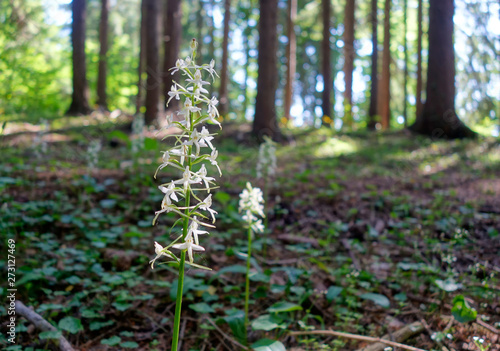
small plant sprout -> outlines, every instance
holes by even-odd
[[[90,171],[94,170],[97,166],[99,158],[99,153],[101,150],[101,144],[100,140],[95,139],[90,142],[87,149],[87,152],[86,156],[87,160],[87,166],[89,170]]]
[[[33,146],[35,154],[36,157],[40,159],[43,155],[47,153],[47,142],[44,138],[44,136],[49,130],[49,125],[47,120],[43,119],[41,121],[41,127],[40,129],[35,136],[33,140]]]
[[[277,166],[276,149],[276,143],[272,141],[270,137],[264,135],[264,142],[260,145],[259,150],[258,160],[256,168],[257,178],[259,179],[263,178],[266,180],[275,175]]]
[[[249,324],[249,277],[251,257],[252,237],[253,233],[264,232],[264,227],[260,218],[265,217],[264,210],[264,200],[262,191],[258,188],[253,188],[250,183],[247,182],[246,187],[240,195],[239,206],[239,211],[243,214],[242,218],[246,223],[248,230],[247,263],[246,268],[245,302],[245,339],[248,343],[247,333]]]
[[[185,264],[202,269],[211,269],[195,263],[195,253],[205,251],[204,247],[200,245],[200,236],[210,234],[201,227],[213,228],[217,212],[211,208],[212,204],[212,198],[210,192],[214,187],[215,178],[210,176],[204,162],[216,166],[220,174],[220,169],[216,161],[217,151],[211,141],[215,138],[202,123],[209,122],[220,124],[216,119],[218,115],[216,99],[207,97],[208,91],[203,87],[211,83],[203,80],[204,71],[208,72],[213,79],[217,75],[212,64],[195,65],[197,43],[194,39],[191,43],[191,56],[178,60],[172,72],[180,71],[185,80],[185,86],[176,81],[170,89],[168,103],[173,99],[184,101],[182,110],[176,113],[180,120],[176,120],[173,115],[167,116],[168,128],[174,126],[180,130],[179,134],[169,136],[176,138],[174,146],[163,153],[162,162],[155,173],[166,167],[177,169],[183,177],[160,185],[159,189],[164,195],[160,210],[156,211],[153,221],[153,226],[162,213],[174,212],[180,217],[175,224],[182,221],[182,233],[166,247],[154,242],[156,257],[150,262],[153,268],[156,261],[163,257],[170,259],[170,263],[177,265],[179,274],[171,351],[178,349],[179,332]],[[200,195],[200,191],[209,194],[203,199]],[[179,258],[176,254],[176,250],[180,252]]]
[[[143,131],[145,124],[144,115],[142,114],[138,114],[134,116],[132,124],[132,132],[133,136],[131,146],[133,155],[135,155],[144,148],[144,136]]]
[[[264,142],[260,144],[258,159],[256,168],[257,178],[264,180],[263,192],[263,196],[267,204],[268,201],[268,187],[271,182],[271,178],[275,176],[276,172],[277,165],[276,150],[276,143],[272,141],[270,137],[264,135]],[[263,256],[266,257],[266,240],[264,240],[262,251]],[[267,228],[268,220],[265,216],[264,224],[264,228]],[[264,212],[267,213],[265,206],[264,207]]]

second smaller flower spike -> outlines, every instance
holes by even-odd
[[[264,201],[263,194],[260,188],[254,188],[248,181],[245,188],[240,195],[239,206],[239,211],[244,213],[243,219],[247,222],[248,226],[255,232],[263,232],[264,228],[261,221],[257,216],[265,217],[264,210]]]

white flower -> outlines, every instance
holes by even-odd
[[[206,119],[212,123],[216,124],[221,128],[222,128],[220,123],[217,119],[218,113],[218,111],[213,109],[208,113],[208,117]]]
[[[171,182],[168,186],[168,187],[163,186],[159,186],[159,188],[165,195],[161,205],[162,209],[167,206],[171,205],[172,204],[171,200],[178,201],[179,201],[176,194],[175,189],[175,185],[173,181],[171,181]]]
[[[203,126],[201,132],[199,133],[200,141],[200,146],[206,147],[208,145],[213,151],[214,149],[214,147],[211,142],[214,138],[214,137],[210,135],[209,131],[207,130],[205,126]]]
[[[260,188],[253,188],[250,183],[247,182],[247,188],[243,190],[240,195],[239,206],[240,211],[249,211],[253,213],[257,214],[262,217],[266,217],[263,211],[264,208],[263,203],[264,203],[263,194]]]
[[[214,68],[215,68],[215,61],[212,59],[209,65],[203,65],[203,69],[210,73],[212,79],[215,79],[214,75],[218,77],[219,77],[217,73]]]
[[[212,223],[215,223],[215,218],[214,214],[217,214],[218,212],[212,209],[211,210],[212,202],[212,194],[209,194],[203,201],[200,205],[200,209],[204,210],[209,212],[212,218]]]
[[[244,189],[240,195],[239,206],[239,211],[244,212],[243,219],[254,232],[262,232],[264,228],[262,221],[256,216],[265,217],[263,204],[264,202],[262,191],[258,188],[253,188],[250,183],[247,182],[246,189]]]
[[[194,113],[201,111],[201,108],[194,106],[193,105],[192,101],[190,98],[186,98],[186,100],[184,106],[184,110],[189,112]],[[184,116],[187,116],[185,113]]]
[[[213,149],[210,156],[207,158],[210,162],[212,165],[216,166],[219,172],[220,176],[222,176],[222,173],[217,161],[216,160],[218,156],[218,151],[215,149]]]
[[[265,229],[261,219],[258,219],[258,220],[254,222],[251,225],[251,229],[256,233],[261,232],[265,231],[263,230]]]
[[[215,178],[211,177],[207,177],[207,171],[205,165],[203,164],[198,172],[196,172],[196,177],[203,181],[205,184],[207,192],[210,193],[210,188],[209,183],[215,180]]]
[[[205,248],[202,247],[197,244],[193,243],[193,239],[192,237],[188,235],[185,242],[181,244],[175,244],[171,247],[180,250],[186,250],[188,254],[189,262],[193,263],[193,250],[196,251],[205,251]]]
[[[197,219],[195,216],[194,219],[191,223],[188,229],[187,237],[193,236],[192,237],[194,238],[194,242],[198,245],[199,245],[199,242],[198,235],[207,234],[210,232],[202,230],[198,230],[199,225],[196,221]]]
[[[183,69],[187,68],[186,62],[184,60],[180,59],[179,58],[176,62],[175,68],[174,69],[170,69],[172,70],[171,74],[173,75],[176,72]]]
[[[172,98],[175,98],[176,100],[180,100],[180,93],[178,89],[177,88],[177,84],[175,83],[171,86],[171,90],[168,92],[169,98],[167,102],[167,106],[168,106]]]
[[[186,79],[186,81],[191,83],[196,87],[198,88],[201,93],[208,93],[208,91],[207,90],[203,88],[203,85],[211,84],[210,83],[202,80],[201,71],[197,70],[194,75],[194,79]]]
[[[155,247],[155,252],[157,256],[152,260],[150,262],[152,270],[153,268],[154,270],[154,262],[159,258],[162,256],[169,256],[166,252],[162,251],[165,249],[160,244],[155,241],[154,245]]]
[[[201,183],[201,180],[195,177],[193,177],[192,173],[189,169],[189,167],[186,167],[184,172],[183,174],[183,178],[178,180],[174,181],[175,184],[183,184],[184,191],[186,192],[190,184],[196,184]]]

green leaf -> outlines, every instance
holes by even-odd
[[[233,334],[238,340],[239,342],[244,343],[245,341],[245,326],[244,322],[245,316],[244,311],[239,310],[235,310],[229,315],[221,318],[228,323]],[[230,312],[225,312],[228,313]]]
[[[207,303],[201,302],[202,303],[191,304],[188,306],[196,312],[199,313],[211,313],[216,311],[209,305]]]
[[[447,292],[453,292],[462,288],[462,284],[456,283],[454,279],[453,278],[449,278],[445,280],[436,279],[435,283],[439,288]]]
[[[115,206],[116,202],[116,200],[114,199],[104,199],[99,202],[101,207],[105,209],[112,208]]]
[[[326,299],[328,302],[332,302],[338,295],[340,295],[343,290],[343,288],[342,287],[334,286],[330,286],[328,289],[326,296]]]
[[[39,338],[42,340],[51,339],[59,339],[62,335],[60,331],[56,330],[52,331],[46,331],[42,332],[39,334]]]
[[[120,337],[115,335],[110,338],[101,340],[101,344],[112,346],[114,346],[120,343],[121,342],[121,338]]]
[[[255,351],[286,351],[286,350],[285,346],[279,341],[265,338],[260,340],[259,340],[251,345],[251,348]]]
[[[369,300],[385,308],[389,308],[390,307],[390,303],[389,299],[385,296],[381,294],[371,293],[366,293],[359,296],[363,299]]]
[[[90,322],[89,329],[92,331],[101,329],[104,327],[106,327],[114,324],[114,321],[112,320],[107,320],[109,321],[102,322],[98,321],[94,321]]]
[[[60,320],[58,324],[59,328],[63,330],[67,331],[72,334],[75,334],[83,330],[83,327],[80,320],[76,318],[69,316]]]
[[[116,308],[116,309],[120,311],[124,311],[128,309],[132,306],[132,304],[123,302],[122,301],[118,301],[111,304]]]
[[[127,143],[129,142],[129,136],[125,133],[121,131],[117,130],[115,130],[108,134],[108,139],[112,139],[115,138]]]
[[[278,328],[285,329],[286,329],[287,325],[283,323],[283,320],[276,315],[271,315],[268,314],[260,316],[258,318],[252,321],[251,325],[254,330],[259,330],[270,331]]]
[[[144,141],[144,146],[145,150],[152,151],[157,150],[158,148],[158,142],[156,139],[150,138],[145,138]]]
[[[453,299],[453,303],[452,314],[456,320],[461,323],[465,323],[476,320],[477,316],[477,311],[473,308],[471,308],[465,299],[463,295],[458,295]]]
[[[293,311],[302,310],[302,306],[293,303],[287,302],[279,302],[274,304],[267,309],[268,312],[274,313],[289,312]]]
[[[222,191],[217,191],[215,195],[214,194],[214,199],[219,202],[224,206],[231,200],[231,196],[226,192]]]
[[[138,343],[137,343],[133,341],[127,341],[122,343],[119,345],[125,348],[132,348],[137,349],[139,347]]]
[[[84,310],[83,310],[81,315],[82,315],[83,318],[102,318],[103,316],[95,311],[90,309],[86,309]]]

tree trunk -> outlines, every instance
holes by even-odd
[[[253,126],[253,134],[262,142],[264,134],[276,140],[282,139],[276,120],[275,99],[278,82],[277,65],[277,31],[278,9],[278,0],[260,0],[259,38],[258,51],[258,68],[257,91],[255,110],[255,116]]]
[[[287,29],[287,33],[288,41],[286,53],[287,60],[286,65],[286,78],[284,98],[284,116],[286,120],[291,120],[290,112],[292,104],[293,90],[293,86],[296,69],[296,43],[295,24],[297,12],[297,0],[288,0],[288,8]]]
[[[322,0],[322,11],[323,33],[323,37],[321,47],[322,58],[321,62],[322,66],[323,85],[322,100],[322,110],[323,114],[322,121],[322,126],[331,127],[331,123],[333,120],[331,98],[332,81],[331,74],[331,57],[330,36],[331,0]]]
[[[219,96],[220,104],[219,111],[221,116],[224,117],[226,116],[229,110],[228,89],[228,56],[229,34],[230,10],[230,0],[225,0],[224,5],[225,9],[224,20],[223,39],[222,50],[222,66],[220,78]]]
[[[196,12],[197,30],[197,41],[198,43],[197,54],[198,61],[201,65],[204,61],[203,52],[203,40],[204,18],[206,17],[203,0],[199,0],[198,3],[198,11]]]
[[[86,18],[86,0],[72,0],[72,15],[73,17],[71,38],[73,51],[72,52],[73,89],[71,105],[66,113],[68,115],[72,115],[87,114],[91,112],[89,104],[89,92],[88,83],[86,77],[85,34],[86,26],[85,22]]]
[[[245,10],[245,21],[246,27],[243,33],[243,45],[245,53],[245,65],[244,70],[245,72],[243,88],[243,94],[244,98],[243,105],[242,110],[243,108],[243,115],[246,119],[246,113],[248,108],[249,102],[248,84],[250,60],[250,48],[249,37],[252,31],[252,28],[248,26],[248,22],[250,18],[251,14],[252,6],[252,0],[248,0],[248,6]]]
[[[423,87],[422,80],[422,51],[423,29],[422,30],[423,22],[423,0],[418,0],[418,12],[417,19],[418,23],[417,46],[417,72],[416,95],[416,116],[421,116],[423,104],[422,99],[422,91]]]
[[[176,72],[173,76],[169,70],[176,65],[175,64],[179,56],[180,45],[182,32],[182,13],[181,0],[167,0],[165,17],[164,20],[164,55],[163,78],[163,90],[166,102],[169,98],[168,93],[170,90],[174,80],[179,82],[180,76],[180,72]],[[178,100],[172,99],[168,107],[170,109],[176,110],[178,107]]]
[[[107,62],[108,40],[108,26],[109,8],[109,4],[108,0],[101,0],[101,16],[99,28],[99,32],[100,48],[98,68],[97,91],[97,104],[101,110],[108,111],[107,102],[106,88],[107,68]]]
[[[386,130],[390,128],[390,63],[391,59],[390,50],[390,14],[391,0],[385,0],[384,15],[384,39],[382,63],[382,71],[380,83],[378,108],[379,106],[379,113],[381,120],[382,129]]]
[[[137,87],[138,85],[138,90],[136,98],[136,114],[140,114],[142,112],[141,109],[143,105],[143,80],[144,64],[146,60],[146,36],[145,38],[146,33],[145,28],[146,30],[146,23],[145,0],[141,0],[141,11],[140,34],[140,48],[138,68],[137,67],[138,73],[138,80]]]
[[[404,123],[405,129],[408,125],[407,111],[408,97],[407,85],[408,77],[408,58],[407,35],[407,16],[408,0],[404,0],[404,98],[403,113]]]
[[[378,84],[378,19],[378,0],[371,0],[371,14],[372,36],[372,44],[371,67],[371,78],[370,101],[369,109],[368,114],[368,119],[367,128],[370,130],[375,130],[376,124],[377,114]]]
[[[422,112],[410,129],[415,132],[437,138],[453,139],[458,138],[472,137],[476,134],[463,124],[456,114],[454,105],[455,101],[455,77],[453,33],[454,0],[430,0],[429,17],[429,48],[427,77],[426,100]]]
[[[145,28],[146,50],[146,69],[147,75],[145,105],[145,123],[149,125],[154,123],[157,118],[159,110],[161,79],[159,69],[159,49],[158,32],[159,4],[157,0],[142,0],[145,2],[146,20]]]
[[[352,108],[352,85],[355,53],[354,46],[355,2],[355,0],[347,0],[345,8],[344,31],[344,72],[345,80],[344,103],[344,124],[351,128],[353,127]]]

